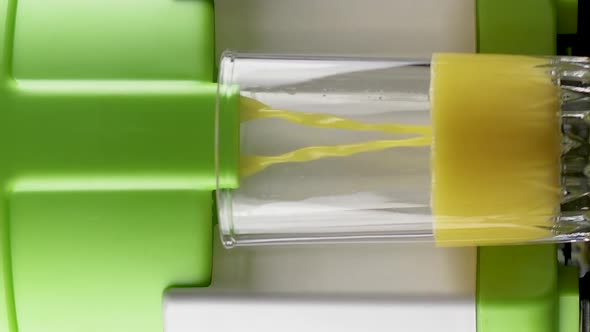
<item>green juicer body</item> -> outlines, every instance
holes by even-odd
[[[535,246],[485,247],[478,248],[477,301],[477,332],[510,331],[572,331],[580,331],[579,314],[578,268],[559,266],[557,258],[557,249],[555,245],[537,245]],[[569,55],[572,51],[580,48],[570,36],[575,36],[578,23],[578,0],[521,0],[517,1],[505,0],[477,0],[477,51],[483,53],[525,54],[532,55]]]
[[[34,0],[7,0],[0,2],[0,238],[0,332],[162,331],[162,294],[170,287],[207,287],[211,281],[213,194],[218,179],[230,188],[236,185],[237,118],[215,119],[216,88],[215,80],[213,0],[175,1],[153,0],[50,1]],[[480,248],[478,264],[478,331],[572,331],[578,315],[561,319],[563,308],[577,304],[577,291],[575,271],[558,272],[555,246]],[[554,54],[557,25],[556,4],[548,0],[478,0],[478,48],[481,52]],[[215,125],[235,127],[236,136],[214,141]],[[233,91],[220,91],[220,103],[236,103]],[[529,18],[523,20],[521,9],[526,9]],[[216,143],[222,154],[215,156]]]
[[[162,331],[162,296],[167,288],[177,286],[208,286],[211,280],[213,191],[215,187],[214,136],[216,85],[214,81],[214,26],[213,1],[110,0],[73,2],[69,1],[6,0],[0,2],[0,234],[0,332]]]

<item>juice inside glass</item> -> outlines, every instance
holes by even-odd
[[[587,159],[588,133],[586,83],[588,61],[584,58],[551,58],[501,55],[435,54],[430,60],[413,60],[304,57],[277,57],[224,54],[220,72],[220,84],[234,87],[240,119],[240,183],[238,188],[221,188],[217,191],[222,238],[226,246],[261,244],[354,241],[433,241],[440,245],[478,245],[580,240],[586,238],[587,180],[585,169]],[[221,104],[217,112],[228,112]]]

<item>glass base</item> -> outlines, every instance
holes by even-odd
[[[556,83],[561,89],[562,150],[561,159],[561,175],[562,197],[559,216],[553,231],[558,241],[574,241],[587,240],[590,233],[590,69],[588,58],[574,57],[562,57],[555,60],[553,75],[556,79]]]

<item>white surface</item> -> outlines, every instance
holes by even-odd
[[[476,251],[471,248],[436,248],[431,244],[414,244],[410,245],[394,244],[321,245],[305,246],[244,247],[226,250],[221,247],[220,241],[216,241],[214,251],[213,289],[221,291],[232,291],[258,293],[309,294],[375,296],[387,296],[409,298],[422,298],[427,297],[475,300]]]
[[[282,53],[322,53],[377,56],[427,56],[436,51],[475,52],[475,1],[471,0],[275,0],[215,0],[216,24],[216,44],[218,53],[228,48],[240,51]],[[435,248],[431,245],[363,245],[312,247],[277,247],[243,248],[224,251],[217,242],[214,258],[214,288],[261,291],[332,293],[371,293],[416,296],[433,295],[467,297],[475,297],[476,250],[472,248]]]
[[[419,332],[434,331],[475,332],[475,304],[476,250],[472,248],[435,248],[431,245],[368,245],[240,248],[228,251],[223,249],[215,238],[213,285],[208,289],[177,289],[168,293],[164,300],[166,332],[234,330],[263,332],[268,331],[388,331]],[[216,0],[217,52],[229,47],[241,51],[380,55],[395,56],[427,56],[434,51],[452,51],[473,52],[475,48],[474,0]]]
[[[213,283],[208,289],[174,289],[166,295],[164,301],[165,328],[167,332],[212,331],[226,327],[242,331],[264,332],[277,331],[288,332],[345,331],[464,332],[476,332],[475,291],[475,250],[460,248],[435,249],[431,244],[397,245],[392,244],[238,248],[226,251],[216,240]]]
[[[167,297],[164,308],[166,331],[181,332],[231,330],[246,332],[317,332],[335,331],[340,332],[361,332],[393,331],[416,332],[432,331],[443,332],[475,332],[475,316],[471,314],[473,310],[471,303],[447,300],[390,298],[370,299],[348,298],[332,298],[307,296],[245,295],[197,292],[193,294],[170,292]]]
[[[274,0],[215,0],[216,22],[216,40],[217,54],[227,48],[250,52],[356,54],[391,56],[429,56],[432,51],[475,51],[475,0]]]

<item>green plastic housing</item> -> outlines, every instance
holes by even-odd
[[[85,331],[162,332],[162,293],[171,286],[208,286],[211,277],[212,241],[212,192],[216,186],[214,148],[215,110],[213,5],[211,0],[176,1],[168,0],[18,0],[0,0],[0,332],[76,332]]]
[[[477,332],[579,332],[579,315],[578,268],[559,266],[557,259],[557,249],[555,245],[538,245],[536,246],[484,247],[478,249],[477,304]],[[556,38],[558,33],[574,33],[571,21],[575,20],[577,1],[567,0],[477,0],[477,52],[490,53],[553,55],[556,51]]]

